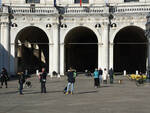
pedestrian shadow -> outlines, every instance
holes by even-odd
[[[30,94],[28,95],[33,94],[40,94],[42,92],[38,91],[33,91],[35,92],[30,91],[32,92],[24,91],[24,94],[28,94],[26,95]]]
[[[25,94],[29,95],[27,94],[41,94],[41,92],[39,91],[27,92],[29,91],[25,91],[24,90]],[[61,92],[62,93],[64,91],[60,90],[56,91],[58,90],[54,91],[47,91],[46,94],[49,93],[47,94],[52,93],[57,93]]]
[[[94,91],[88,91],[78,92],[73,93],[75,94],[87,94],[94,93],[98,93],[98,91],[96,90],[92,90]]]
[[[105,85],[101,85],[100,88],[104,88],[113,87],[111,86]]]
[[[58,90],[54,91],[48,91],[48,93],[54,93],[63,92],[63,90]]]
[[[17,91],[14,91],[10,92],[6,92],[0,93],[0,95],[9,94],[17,94],[19,92]]]

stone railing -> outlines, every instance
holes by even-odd
[[[136,6],[117,6],[113,7],[115,8],[115,13],[141,13],[139,12],[145,13],[143,12],[147,13],[150,12],[150,5],[140,5]]]
[[[16,7],[11,7],[11,13],[14,14],[55,14],[59,12],[53,7],[29,7],[21,6],[23,7],[18,7],[14,6]]]
[[[69,7],[65,9],[65,14],[101,14],[105,13],[105,8],[103,7]]]
[[[77,6],[71,6],[69,7],[64,7],[64,11],[63,11],[65,15],[84,15],[88,14],[92,15],[97,14],[95,15],[108,14],[109,12],[109,7],[107,6],[85,6],[81,7]],[[34,6],[36,7],[26,6],[10,6],[10,10],[12,14],[58,14],[58,10],[54,7],[48,7],[46,6],[40,7]],[[146,13],[150,12],[150,5],[132,5],[126,6],[120,5],[116,5],[112,7],[114,8],[113,10],[115,14],[119,14],[132,13]],[[0,8],[0,12],[2,13],[6,13],[7,12],[8,14],[8,7],[1,6],[3,7]]]
[[[0,9],[0,13],[4,13],[8,14],[8,6],[1,6]]]
[[[70,7],[66,8],[65,13],[66,14],[80,14],[78,15],[83,14],[108,14],[109,12],[109,7],[107,6],[91,6],[87,7]],[[140,5],[136,6],[136,5],[131,6],[133,5],[127,6],[123,6],[115,5],[117,6],[113,6],[113,13],[119,14],[120,12],[120,14],[129,13],[146,13],[150,12],[150,5]]]

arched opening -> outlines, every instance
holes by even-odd
[[[45,67],[47,70],[48,72],[49,66],[49,41],[47,36],[45,32],[39,28],[37,27],[30,26],[23,29],[18,33],[15,42],[15,48],[16,52],[15,52],[17,64],[17,72],[22,71],[28,70],[29,73],[35,73],[37,69],[38,70],[41,70],[42,67]]]
[[[69,67],[75,68],[75,69],[80,72],[84,72],[85,70],[94,71],[94,68],[98,67],[98,42],[97,37],[93,31],[88,28],[84,27],[77,27],[73,29],[66,35],[65,40],[65,66],[66,72]]]
[[[144,34],[144,30],[138,27],[132,26],[128,26],[130,27],[126,27],[120,30],[115,37],[114,42],[114,71],[117,72],[123,72],[123,70],[125,70],[129,73],[135,73],[136,71],[137,70],[144,73],[146,71],[146,67],[147,51],[147,40]]]

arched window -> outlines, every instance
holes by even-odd
[[[89,0],[82,0],[82,3],[89,3]],[[80,3],[80,0],[74,0],[74,3]]]
[[[26,3],[40,3],[40,0],[26,0]]]
[[[139,0],[124,0],[124,2],[139,2]]]

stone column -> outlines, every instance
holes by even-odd
[[[114,48],[113,43],[112,41],[109,46],[110,48],[109,47],[110,53],[109,59],[110,63],[110,64],[109,68],[113,68],[113,46]]]
[[[103,47],[102,43],[99,43],[98,46],[98,68],[102,68],[103,64],[102,63],[102,45]]]
[[[64,75],[64,44],[63,42],[60,46],[60,57],[61,55],[60,60],[60,75]]]
[[[14,75],[16,71],[15,68],[16,68],[15,65],[15,44],[13,43],[14,44],[10,44],[10,73]],[[16,55],[16,57],[17,57],[17,56]]]
[[[50,74],[52,78],[53,65],[53,46],[50,42],[49,47],[49,76]]]
[[[3,55],[2,48],[2,43],[1,32],[0,34],[0,70],[2,67],[2,53]],[[0,32],[1,30],[1,24],[0,26]]]
[[[102,46],[102,66],[103,70],[105,67],[108,71],[109,66],[108,68],[109,63],[109,59],[108,48],[108,23],[105,23],[103,29],[102,34],[103,32],[102,37],[102,41],[103,45]]]
[[[9,51],[10,53],[9,48],[9,40],[10,42],[9,37],[9,24],[7,23],[2,23],[1,26],[1,37],[2,51],[2,67],[5,67],[8,71],[9,73],[9,69],[11,68],[9,68],[10,60],[9,53],[10,55]]]
[[[58,23],[54,23],[52,28],[53,30],[53,45],[54,43],[53,48],[53,71],[59,72],[59,66],[58,68],[59,62],[59,44],[58,46],[59,42],[58,43],[59,39],[58,41],[59,35],[59,24]]]

